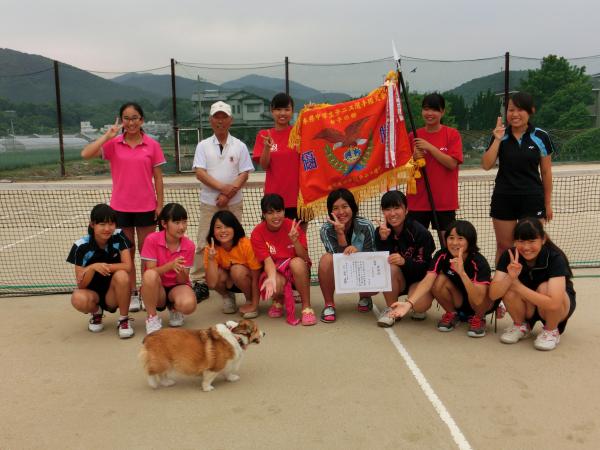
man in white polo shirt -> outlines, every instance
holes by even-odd
[[[200,195],[200,220],[198,231],[196,257],[194,267],[194,276],[204,277],[203,256],[204,248],[207,244],[206,239],[212,217],[219,210],[230,210],[241,223],[243,210],[242,189],[248,178],[249,172],[254,170],[247,146],[243,142],[228,133],[233,121],[231,106],[224,102],[219,101],[211,105],[210,112],[210,124],[215,134],[200,142],[196,149],[193,164],[197,178],[203,185]],[[237,309],[233,294],[224,299],[223,313],[235,313]]]

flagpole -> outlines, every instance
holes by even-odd
[[[420,169],[422,174],[432,212],[432,220],[434,227],[437,231],[438,238],[441,248],[445,248],[442,232],[439,228],[439,223],[435,206],[426,169],[426,165]],[[409,121],[414,138],[417,138],[417,131],[415,126],[409,101],[400,65],[400,59],[396,58],[397,70],[397,75],[399,87],[404,98]]]

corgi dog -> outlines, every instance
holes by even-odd
[[[202,389],[206,392],[213,390],[212,382],[221,372],[227,381],[233,382],[239,380],[238,373],[244,351],[250,343],[259,343],[265,333],[259,330],[255,323],[251,320],[242,320],[239,322],[229,321],[225,324],[218,324],[208,329],[198,330],[175,328],[165,328],[151,333],[144,338],[142,347],[139,356],[147,374],[149,385],[154,388],[173,385],[175,381],[169,376],[171,372],[178,372],[187,375],[202,375]]]

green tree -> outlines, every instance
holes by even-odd
[[[496,120],[501,112],[501,99],[490,90],[489,89],[485,92],[479,92],[476,97],[469,111],[469,129],[476,130],[492,130],[495,126]]]
[[[533,96],[537,111],[534,119],[536,124],[550,129],[577,129],[589,127],[593,124],[586,106],[593,103],[593,96],[591,78],[585,74],[585,67],[578,67],[569,63],[565,58],[553,55],[543,58],[540,69],[528,71],[528,76],[520,83],[519,90],[527,92]]]
[[[453,116],[456,127],[463,130],[468,128],[468,118],[469,111],[467,107],[463,96],[459,95],[449,92],[445,92],[443,95],[446,101],[446,116],[450,115]]]

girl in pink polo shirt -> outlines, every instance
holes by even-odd
[[[110,205],[117,213],[117,224],[132,244],[131,253],[133,262],[135,255],[135,237],[137,233],[138,249],[142,249],[147,235],[155,230],[157,217],[162,207],[163,199],[163,182],[161,165],[167,163],[159,143],[143,132],[144,114],[142,108],[136,103],[129,102],[122,105],[114,125],[110,127],[104,135],[84,148],[81,154],[84,160],[99,156],[109,161],[110,165],[113,187]],[[139,296],[136,290],[136,270],[133,266],[130,275],[131,298],[130,311],[138,311],[141,307]]]
[[[161,328],[162,324],[157,312],[169,308],[169,325],[173,327],[183,326],[184,314],[193,314],[197,304],[195,295],[191,287],[189,272],[193,265],[195,250],[195,245],[185,234],[187,227],[187,211],[178,203],[168,203],[162,210],[158,219],[160,231],[148,235],[140,255],[146,266],[146,270],[143,275],[142,292],[147,313],[146,330],[148,334]]]

